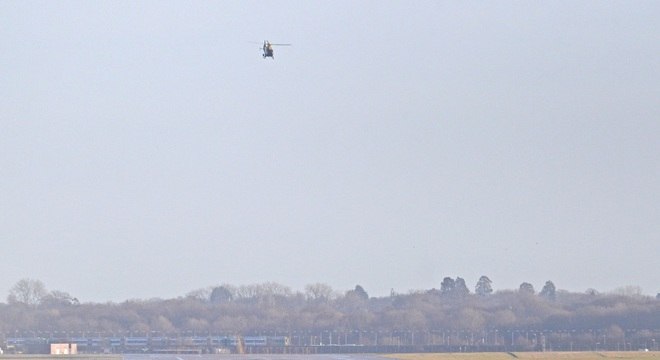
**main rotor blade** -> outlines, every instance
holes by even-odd
[[[269,45],[278,46],[292,46],[292,44],[288,44],[276,43],[272,43]]]

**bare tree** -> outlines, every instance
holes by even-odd
[[[79,300],[68,293],[62,291],[54,290],[42,297],[41,300],[40,305],[44,305],[52,307],[64,306],[75,305],[79,305]]]
[[[40,280],[28,279],[21,279],[12,287],[8,296],[7,300],[9,304],[19,303],[31,306],[35,306],[40,304],[42,300],[48,293],[44,284]]]
[[[324,303],[328,302],[331,298],[333,291],[329,285],[321,283],[317,283],[315,284],[310,284],[305,286],[305,292],[306,298],[310,301],[320,303]]]
[[[193,299],[201,301],[208,301],[210,297],[212,290],[212,288],[208,287],[191,291],[190,292],[186,294],[186,298]]]

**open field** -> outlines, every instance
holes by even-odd
[[[644,352],[640,351],[638,352],[527,352],[505,353],[443,353],[421,354],[394,354],[386,355],[387,358],[402,360],[469,360],[513,360],[517,359],[526,360],[556,360],[560,359],[581,360],[594,360],[615,359],[638,360],[645,360],[660,359],[660,352]]]
[[[67,355],[58,355],[36,354],[4,354],[0,356],[0,360],[122,360],[123,358],[122,354],[101,355],[89,354]]]

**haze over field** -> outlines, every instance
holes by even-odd
[[[41,279],[49,288],[67,291],[83,302],[181,296],[193,289],[225,283],[238,285],[274,281],[299,290],[312,283],[324,283],[345,291],[360,283],[373,297],[416,289],[439,288],[443,277],[464,277],[472,291],[479,276],[488,275],[496,289],[516,289],[524,281],[539,289],[550,279],[559,289],[607,291],[625,285],[640,286],[647,295],[660,292],[659,250],[660,218],[660,138],[659,1],[534,2],[346,1],[217,2],[133,1],[84,2],[2,1],[0,7],[0,245],[2,249],[0,299],[21,278]],[[293,43],[293,47],[275,48],[275,60],[262,59],[257,41]]]

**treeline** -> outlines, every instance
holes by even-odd
[[[549,280],[538,293],[531,284],[524,283],[516,290],[493,291],[491,280],[484,276],[477,283],[474,289],[469,289],[462,278],[445,278],[439,288],[372,298],[359,284],[349,291],[339,292],[324,284],[310,284],[301,292],[277,283],[267,283],[245,286],[222,285],[194,291],[175,299],[130,300],[120,303],[82,303],[68,293],[60,291],[47,291],[41,281],[25,279],[20,281],[12,288],[6,303],[0,304],[0,331],[6,336],[40,332],[75,332],[107,336],[111,334],[244,334],[279,334],[360,331],[409,332],[465,331],[481,333],[495,329],[502,332],[547,331],[601,332],[610,336],[625,336],[626,331],[644,332],[644,336],[660,340],[660,299],[636,294],[601,294],[592,290],[585,293],[574,293],[557,290]]]

